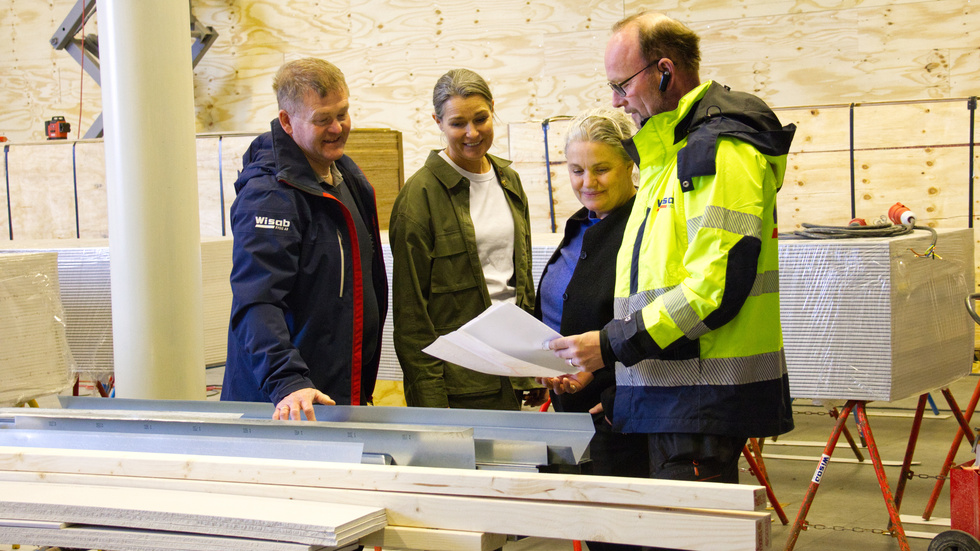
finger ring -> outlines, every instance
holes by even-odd
[[[572,359],[567,359],[567,362],[569,366],[574,367],[576,367],[575,366]]]

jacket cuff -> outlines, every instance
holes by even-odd
[[[600,350],[603,363],[606,368],[614,369],[614,363],[618,360],[612,347],[606,329],[604,328],[600,330]]]
[[[308,388],[316,388],[312,381],[303,377],[287,384],[282,384],[271,393],[272,402],[273,406],[277,404],[286,397],[294,392]]]
[[[609,345],[616,359],[626,366],[632,366],[645,359],[658,358],[661,349],[647,332],[643,321],[642,312],[638,311],[624,319],[615,319],[608,322],[602,331],[607,335]]]

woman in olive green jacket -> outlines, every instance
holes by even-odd
[[[434,119],[446,137],[447,148],[431,152],[423,167],[408,179],[395,201],[388,233],[393,259],[393,287],[394,345],[404,376],[405,397],[409,406],[520,410],[522,389],[531,389],[531,381],[478,373],[421,352],[438,337],[457,329],[496,302],[511,302],[532,313],[534,301],[528,204],[518,174],[508,167],[510,162],[488,154],[493,140],[493,98],[485,81],[473,71],[456,68],[439,78],[433,94]],[[528,398],[530,403],[544,401],[544,389],[535,389]]]

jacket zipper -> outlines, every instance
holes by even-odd
[[[342,239],[342,234],[338,228],[337,233],[338,246],[340,253],[340,281],[339,292],[338,296],[342,298],[343,297],[344,283],[345,270],[344,261],[344,253]]]

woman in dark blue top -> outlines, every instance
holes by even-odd
[[[536,304],[536,316],[563,335],[573,335],[600,329],[612,318],[616,258],[636,191],[633,162],[620,142],[636,132],[632,122],[621,110],[598,109],[584,113],[573,120],[567,133],[565,149],[572,190],[583,206],[567,220],[562,241],[547,264],[539,285]],[[596,431],[589,447],[595,475],[648,477],[648,447],[645,434],[624,434],[613,431],[603,412],[602,402],[615,393],[615,367],[610,365],[591,373],[584,372],[538,381],[551,389],[552,403],[556,411],[592,413]],[[588,542],[589,550],[640,549],[634,546]]]

